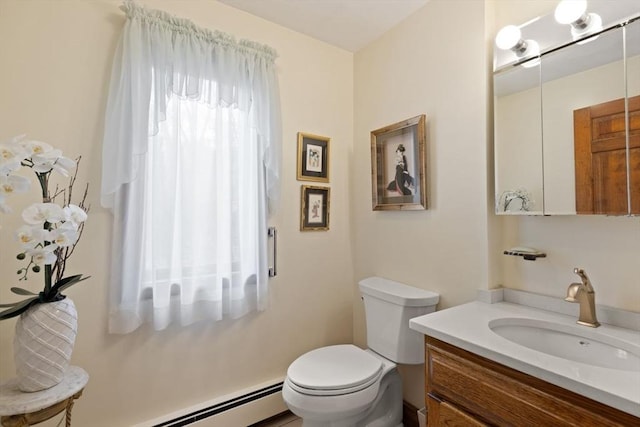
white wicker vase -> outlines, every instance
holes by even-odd
[[[50,388],[60,383],[63,379],[71,358],[77,331],[77,312],[73,301],[69,298],[54,302],[38,304],[30,308],[20,316],[16,324],[14,339],[14,359],[18,380],[18,387],[21,391],[28,392],[38,391]]]

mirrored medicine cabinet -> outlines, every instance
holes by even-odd
[[[528,58],[520,58],[512,51],[495,49],[494,61],[495,189],[496,213],[504,215],[572,215],[579,214],[640,215],[640,10],[638,2],[615,2],[619,10],[611,6],[614,2],[589,1],[589,11],[603,16],[603,29],[584,38],[573,40],[567,25],[558,24],[553,15],[545,16],[521,26],[522,39],[538,40],[541,53]]]

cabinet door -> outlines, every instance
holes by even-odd
[[[460,427],[486,427],[487,425],[477,420],[468,414],[445,401],[442,401],[432,395],[427,395],[428,421],[427,425],[431,427],[433,426]]]
[[[640,95],[625,100],[621,99],[587,107],[574,111],[575,158],[576,162],[576,209],[579,214],[640,214],[640,200],[631,199],[636,204],[629,213],[628,194],[633,194],[633,189],[640,189],[640,174],[627,174],[626,108],[628,108],[630,129],[633,134],[640,135]],[[628,151],[631,165],[640,163],[640,138],[630,138],[631,143]],[[630,187],[626,186],[629,181]]]
[[[538,427],[546,426],[561,427],[617,427],[640,426],[640,418],[634,416],[510,368],[430,337],[426,337],[427,349],[426,370],[427,404],[429,409],[428,420],[434,420],[434,425],[478,426],[480,421],[499,426]],[[457,424],[450,420],[459,420]]]

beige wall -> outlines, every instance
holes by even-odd
[[[37,0],[27,1],[1,0],[0,5],[0,51],[3,59],[0,69],[0,141],[22,132],[61,148],[69,156],[83,155],[79,181],[90,181],[91,214],[77,253],[71,258],[70,271],[92,275],[91,279],[69,290],[79,312],[79,333],[72,362],[89,371],[90,381],[84,395],[74,409],[74,425],[98,427],[127,426],[283,376],[289,363],[304,351],[323,345],[352,342],[353,273],[349,232],[349,188],[348,164],[353,131],[353,58],[352,54],[210,0],[177,1],[143,0],[142,4],[188,18],[200,25],[271,45],[277,50],[283,117],[282,203],[276,216],[270,222],[279,228],[279,276],[271,281],[269,310],[227,324],[204,324],[155,332],[144,328],[125,336],[107,335],[107,288],[111,217],[99,204],[103,120],[112,54],[125,17],[114,0]],[[331,229],[327,232],[299,232],[300,182],[296,181],[296,134],[298,130],[331,137]],[[0,301],[10,300],[8,289],[20,264],[15,259],[18,248],[11,237],[19,215],[1,216],[0,249]],[[13,376],[12,344],[14,320],[0,322],[0,381]],[[26,197],[14,200],[18,215],[22,206],[34,201],[35,190]],[[39,291],[40,281],[34,278],[26,286]]]
[[[352,183],[353,205],[353,238],[356,280],[374,274],[437,292],[441,295],[440,309],[473,300],[477,289],[490,287],[494,279],[490,277],[488,254],[489,236],[487,149],[487,93],[488,67],[484,32],[485,10],[483,2],[433,0],[401,24],[355,55],[355,127]],[[419,114],[427,115],[427,169],[429,209],[425,211],[371,211],[370,131]],[[406,400],[417,406],[423,406],[423,366],[402,367]],[[355,341],[364,346],[365,332],[363,308],[360,299],[354,299]],[[452,31],[452,22],[458,29]]]

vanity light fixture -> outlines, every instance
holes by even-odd
[[[571,33],[573,40],[579,39],[602,30],[602,20],[601,16],[595,13],[587,13],[587,0],[562,0],[557,6],[554,13],[554,17],[558,23],[571,25]],[[595,39],[597,36],[578,42],[582,44]]]
[[[501,29],[496,36],[495,41],[497,47],[504,50],[512,50],[519,59],[533,58],[539,55],[540,51],[538,43],[534,40],[529,39],[524,41],[521,30],[518,26],[512,25],[508,25]],[[527,68],[535,66],[540,63],[539,58],[522,63],[522,66]]]

